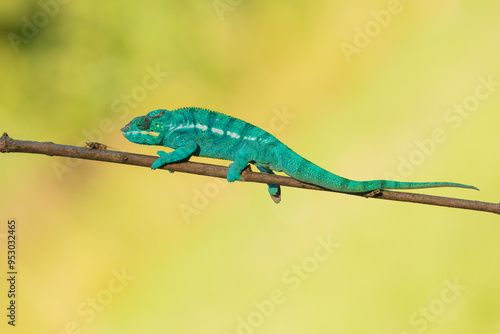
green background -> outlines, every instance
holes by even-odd
[[[493,202],[500,201],[499,146],[500,86],[478,88],[484,99],[473,100],[482,78],[500,82],[500,3],[496,1],[310,1],[185,1],[105,2],[48,0],[19,2],[5,1],[0,4],[0,130],[13,138],[74,145],[97,140],[116,150],[155,154],[156,148],[139,146],[126,141],[118,130],[132,118],[154,109],[198,106],[218,110],[268,129],[303,156],[340,175],[361,180],[391,177],[407,181],[452,181],[475,185],[482,191],[449,188],[422,190],[423,193]],[[2,278],[6,271],[7,220],[14,217],[18,225],[18,322],[15,330],[6,325],[6,280],[0,279],[1,327],[20,333],[363,333],[500,333],[499,217],[493,214],[385,201],[367,200],[345,195],[285,188],[281,205],[274,205],[262,184],[227,184],[206,177],[105,163],[14,153],[0,155],[0,239]],[[464,117],[450,110],[454,104],[480,102]],[[321,244],[330,241],[337,244],[330,254]],[[122,283],[115,278],[122,271],[129,277]],[[357,51],[351,54],[342,51],[348,45]],[[156,82],[149,72],[159,70]],[[436,130],[441,133],[438,140],[431,139]]]

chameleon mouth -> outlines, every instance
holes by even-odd
[[[122,132],[123,132],[127,131],[130,127],[130,124],[128,124],[119,130]]]

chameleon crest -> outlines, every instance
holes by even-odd
[[[297,180],[315,185],[338,192],[353,193],[362,193],[380,189],[410,189],[440,187],[455,187],[477,189],[475,187],[458,183],[444,182],[403,182],[384,180],[356,181],[341,177],[322,168],[299,155],[292,150],[268,132],[242,120],[217,112],[206,109],[190,107],[170,111],[165,109],[154,110],[143,116],[136,117],[120,130],[129,141],[139,144],[163,146],[175,149],[171,152],[158,151],[159,157],[150,168],[155,169],[169,163],[186,160],[193,156],[207,157],[234,161],[230,164],[227,179],[230,183],[241,179],[240,175],[249,163],[254,164],[263,173],[274,174],[273,171],[283,172]],[[281,191],[278,185],[268,184],[268,190],[272,199],[278,204],[281,199]]]

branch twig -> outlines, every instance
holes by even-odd
[[[0,139],[0,152],[4,153],[13,152],[19,152],[41,154],[52,156],[59,156],[116,163],[147,167],[150,167],[158,157],[131,153],[55,144],[51,142],[41,142],[14,140],[5,133]],[[495,213],[500,215],[500,204],[475,201],[443,197],[396,191],[377,190],[369,193],[349,194],[363,197],[424,204],[457,208]],[[246,182],[269,183],[284,186],[315,190],[331,191],[317,186],[301,182],[289,177],[259,173],[255,173],[246,168],[241,175]],[[226,178],[228,167],[193,162],[171,163],[160,169],[208,176],[220,178]]]

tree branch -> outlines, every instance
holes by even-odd
[[[58,156],[116,163],[146,167],[150,167],[158,157],[125,152],[102,150],[103,146],[96,143],[88,148],[55,144],[51,142],[41,142],[14,140],[5,133],[0,139],[0,153],[19,152],[41,154],[52,156]],[[475,201],[396,191],[376,190],[368,193],[348,194],[363,197],[441,206],[488,212],[500,214],[500,204]],[[304,183],[289,177],[253,172],[247,169],[242,172],[242,177],[246,182],[269,183],[284,186],[315,190],[332,191],[318,186]],[[226,178],[228,167],[192,162],[182,162],[169,164],[161,168],[172,171],[202,175],[220,178]]]

